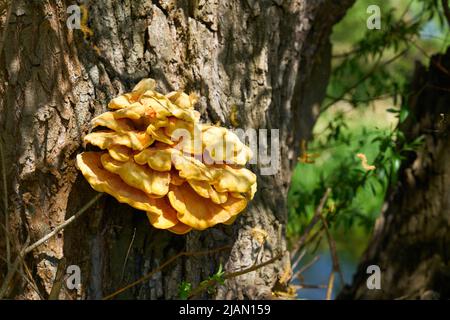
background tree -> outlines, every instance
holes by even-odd
[[[450,254],[450,175],[449,114],[450,97],[448,89],[450,85],[450,49],[446,54],[433,56],[428,68],[418,63],[411,87],[411,94],[407,101],[411,115],[400,127],[406,144],[422,137],[424,141],[419,150],[409,152],[399,171],[399,180],[388,192],[385,206],[381,216],[377,221],[372,239],[355,275],[354,283],[341,294],[341,298],[366,299],[448,299],[450,295],[450,270],[448,258]],[[369,265],[378,265],[381,269],[381,290],[368,290],[366,282],[368,276],[366,270]]]
[[[196,252],[231,245],[231,250],[200,256],[183,256],[145,281],[122,293],[121,298],[176,298],[184,280],[195,286],[216,272],[221,262],[227,271],[235,271],[269,259],[285,251],[286,195],[300,140],[308,138],[317,115],[317,107],[324,96],[330,69],[331,48],[329,38],[332,27],[352,4],[353,0],[337,1],[296,0],[292,1],[159,1],[91,1],[81,4],[82,30],[71,30],[66,27],[68,1],[33,1],[17,0],[6,4],[3,19],[0,70],[0,115],[3,179],[3,231],[0,235],[0,251],[5,258],[0,263],[1,295],[19,298],[100,298],[156,269],[168,259],[183,251]],[[281,167],[278,175],[258,177],[259,190],[249,209],[230,227],[218,227],[202,232],[193,232],[183,237],[150,228],[145,215],[117,202],[106,196],[94,204],[82,218],[20,259],[15,258],[23,247],[43,237],[89,202],[96,195],[74,167],[75,156],[82,150],[81,139],[88,131],[90,119],[105,111],[110,98],[130,89],[144,76],[157,79],[159,91],[167,92],[174,89],[196,90],[202,97],[198,105],[204,120],[229,125],[233,105],[241,128],[280,129]],[[283,290],[287,285],[290,272],[289,256],[284,254],[283,259],[254,272],[227,281],[213,295],[220,298],[268,298],[274,289]],[[53,287],[62,265],[78,264],[82,272],[82,287],[77,290]]]
[[[446,145],[448,138],[448,62],[449,30],[445,15],[447,4],[443,1],[373,1],[359,0],[335,29],[332,39],[334,47],[332,76],[311,143],[303,153],[313,155],[313,161],[300,163],[294,174],[290,195],[289,239],[294,243],[307,229],[309,221],[314,221],[316,208],[320,207],[335,240],[341,260],[350,253],[358,258],[371,238],[369,248],[360,262],[354,284],[341,294],[340,298],[448,298],[448,196],[448,186],[446,164],[448,156]],[[356,29],[364,23],[361,13],[370,3],[381,7],[381,30]],[[307,234],[308,250],[323,255],[322,241],[327,235],[325,224],[318,222],[315,230]],[[367,290],[367,267],[372,264],[380,265],[382,273],[382,290]],[[365,153],[371,166],[364,165],[356,154]],[[327,189],[331,190],[324,206],[319,205]],[[343,270],[350,274],[345,281],[351,281],[352,270]],[[334,257],[330,269],[336,271]],[[308,285],[312,280],[305,277],[305,281]],[[375,221],[381,210],[383,215]],[[430,55],[442,52],[431,59]]]

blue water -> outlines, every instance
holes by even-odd
[[[297,293],[297,298],[302,299],[324,300],[326,297],[326,288],[329,276],[332,269],[332,260],[329,251],[325,251],[317,253],[320,257],[311,267],[303,272],[304,283],[310,285],[325,285],[325,288],[314,289],[310,288],[299,289]],[[339,258],[340,267],[343,274],[344,281],[346,284],[350,284],[357,267],[357,261],[354,260],[345,255],[338,254]],[[336,296],[342,288],[339,275],[335,273],[335,280],[332,293],[332,299],[335,299]],[[299,264],[298,268],[300,268],[313,259],[315,256],[305,256]],[[293,285],[298,285],[301,283],[297,278],[293,280]]]

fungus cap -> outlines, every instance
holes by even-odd
[[[193,108],[199,97],[193,93],[187,94],[181,91],[174,91],[164,95],[156,91],[156,82],[151,79],[143,79],[129,93],[125,93],[111,100],[108,106],[112,110],[95,117],[91,123],[95,131],[84,136],[84,143],[99,147],[100,151],[83,152],[77,156],[77,166],[93,189],[99,192],[105,192],[136,209],[145,211],[150,224],[157,229],[164,229],[176,234],[184,234],[192,230],[203,230],[219,224],[232,224],[239,213],[243,211],[256,192],[256,175],[243,167],[251,157],[251,150],[240,141],[237,135],[225,128],[199,123],[200,114]]]

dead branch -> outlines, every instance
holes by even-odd
[[[134,228],[134,231],[128,248],[124,261],[122,268],[121,277],[121,281],[122,281],[124,276],[125,270],[126,265],[128,261],[129,255],[131,251],[132,245],[133,245],[136,233],[136,228]]]
[[[3,144],[0,139],[0,157],[2,174],[3,190],[3,203],[5,218],[4,226],[5,232],[6,257],[7,270],[10,270],[11,264],[10,242],[9,235],[9,220],[8,213],[9,215],[8,202],[8,196],[7,183],[5,163],[5,159],[3,149]]]
[[[0,300],[5,295],[8,288],[9,284],[16,272],[21,262],[25,256],[36,248],[44,243],[54,236],[59,232],[72,223],[77,219],[100,198],[104,194],[99,193],[92,199],[87,203],[76,213],[71,217],[58,226],[51,232],[37,241],[30,245],[28,245],[29,241],[29,237],[24,247],[24,248],[19,251],[15,260],[11,267],[6,274],[4,282],[0,288]]]
[[[44,243],[54,236],[59,232],[72,223],[77,219],[99,199],[102,197],[103,193],[99,193],[81,208],[78,212],[68,219],[59,225],[52,231],[31,245],[26,248],[25,249],[23,254],[25,255]]]

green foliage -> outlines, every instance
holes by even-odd
[[[225,279],[223,277],[225,273],[223,270],[222,264],[220,264],[217,272],[200,283],[200,287],[206,289],[209,294],[213,294],[215,289],[216,284],[224,284]]]
[[[432,1],[370,1],[360,0],[341,23],[336,28],[333,36],[335,51],[340,51],[334,55],[333,70],[327,94],[328,98],[323,105],[324,110],[337,101],[344,99],[356,107],[366,104],[375,98],[397,97],[405,93],[406,86],[413,70],[415,60],[428,61],[428,54],[442,49],[449,44],[448,39],[439,39],[444,33],[444,27],[440,7]],[[370,4],[378,4],[381,9],[382,26],[381,30],[370,30],[365,27],[365,8]],[[423,36],[423,30],[431,27],[435,34],[431,40]],[[366,30],[364,34],[360,32]]]
[[[324,212],[335,235],[352,232],[367,235],[380,211],[387,189],[397,183],[397,172],[408,153],[419,148],[422,140],[407,142],[398,125],[404,122],[410,115],[407,102],[411,92],[408,84],[411,80],[415,61],[428,62],[430,54],[443,50],[449,45],[448,32],[438,1],[419,0],[391,1],[359,0],[342,22],[335,27],[332,39],[334,47],[333,69],[327,92],[327,97],[322,106],[320,116],[307,152],[321,155],[312,163],[299,163],[293,175],[289,197],[289,214],[288,237],[293,241],[302,234],[327,188],[331,188],[332,192],[324,208]],[[366,25],[366,7],[371,4],[378,4],[382,11],[382,30],[367,30]],[[357,157],[358,153],[366,154],[369,164],[376,166],[375,170],[365,170]],[[381,101],[389,106],[375,112],[369,108],[373,101]],[[338,101],[345,104],[344,108],[335,107]],[[432,30],[432,34],[425,36],[425,30]],[[352,119],[351,114],[358,114]]]
[[[224,278],[225,272],[224,272],[222,264],[220,264],[218,269],[216,273],[210,276],[206,279],[200,282],[199,286],[195,291],[201,291],[206,290],[209,294],[213,294],[215,290],[217,284],[224,284],[225,279]],[[178,294],[180,299],[184,300],[188,299],[193,292],[192,288],[192,284],[189,282],[183,281],[179,286]]]
[[[369,123],[357,123],[350,127],[342,113],[338,113],[337,122],[333,121],[321,133],[322,137],[313,141],[309,150],[321,154],[314,164],[299,164],[295,171],[289,196],[289,214],[288,237],[293,240],[303,233],[314,212],[327,188],[332,190],[323,211],[333,229],[336,236],[348,237],[350,231],[367,235],[380,211],[385,194],[389,186],[397,184],[397,173],[402,161],[410,151],[417,150],[421,144],[421,138],[408,143],[401,131],[396,128],[375,128],[371,130],[367,129]],[[370,165],[374,165],[376,170],[364,170],[360,159],[356,156],[359,152],[366,155]],[[400,109],[394,109],[396,115],[408,115]]]
[[[179,289],[178,294],[180,299],[183,300],[187,300],[192,290],[192,285],[190,282],[182,281],[180,285],[179,284]]]

